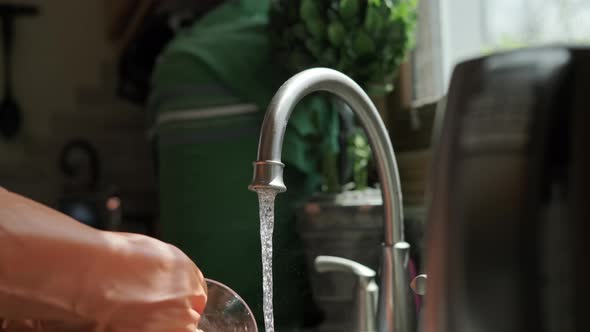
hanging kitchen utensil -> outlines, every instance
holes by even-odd
[[[29,16],[38,14],[38,7],[30,5],[5,4],[0,4],[0,17],[2,24],[3,50],[4,61],[3,61],[5,81],[4,84],[4,97],[0,105],[0,133],[7,138],[12,138],[17,134],[21,126],[22,120],[21,110],[13,94],[12,85],[12,65],[11,60],[14,35],[14,19],[18,16]]]

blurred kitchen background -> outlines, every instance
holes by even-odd
[[[125,203],[125,220],[144,232],[152,229],[157,207],[157,199],[154,164],[146,134],[145,115],[142,106],[116,95],[119,79],[118,66],[126,49],[141,32],[149,29],[149,17],[160,9],[191,12],[186,18],[197,17],[223,1],[89,0],[85,1],[51,0],[22,0],[2,3],[31,4],[39,8],[39,15],[16,18],[12,65],[14,93],[24,115],[22,132],[14,140],[0,140],[0,182],[6,187],[54,207],[66,191],[68,177],[59,166],[59,154],[68,142],[81,139],[89,142],[96,149],[100,166],[99,188],[107,191],[112,186]],[[406,103],[438,98],[444,94],[453,65],[464,58],[499,49],[551,42],[590,42],[590,21],[584,19],[590,15],[590,3],[583,0],[439,0],[421,0],[419,7],[418,41],[412,58],[414,65],[410,73],[412,90]],[[138,75],[149,75],[149,61],[164,41],[172,37],[155,28],[153,40],[146,42],[146,57],[136,56],[135,61],[146,60],[146,64],[137,64]],[[151,42],[156,49],[148,48]]]
[[[246,190],[255,156],[259,117],[247,118],[250,113],[262,114],[267,92],[274,93],[276,85],[258,96],[230,82],[242,80],[245,87],[253,77],[244,78],[248,71],[225,72],[214,66],[197,66],[191,59],[173,56],[169,42],[176,41],[178,46],[189,37],[206,45],[210,40],[200,42],[196,28],[224,5],[244,6],[244,12],[253,16],[267,12],[268,1],[196,0],[24,0],[0,2],[3,20],[12,24],[11,89],[23,121],[16,134],[0,138],[0,185],[65,212],[97,228],[137,232],[159,237],[176,244],[194,258],[204,271],[237,288],[252,303],[259,291],[247,291],[237,278],[213,263],[208,253],[221,243],[242,241],[237,233],[249,238],[242,247],[253,252],[243,260],[251,263],[253,271],[259,271],[260,261],[251,261],[257,251],[256,196]],[[467,58],[513,48],[551,43],[590,43],[590,3],[586,0],[419,0],[416,9],[415,41],[390,82],[394,89],[373,97],[389,130],[398,159],[407,218],[416,221],[408,227],[410,238],[419,241],[424,213],[424,196],[431,157],[432,131],[455,64]],[[305,217],[276,232],[285,239],[276,251],[281,255],[296,251],[300,239],[284,235],[288,232],[300,234],[306,247],[317,230],[306,228]],[[284,199],[295,208],[316,189],[294,187],[294,194]],[[305,264],[281,267],[294,280],[306,279]],[[303,309],[304,321],[292,325],[317,324],[324,316]],[[221,190],[214,188],[216,172],[235,175]],[[232,119],[221,115],[190,117],[191,109],[236,116]],[[229,248],[217,254],[226,262],[235,258],[236,249]],[[22,4],[36,9],[33,15],[13,15]],[[212,206],[220,211],[230,204],[236,204],[236,211],[202,212]],[[284,264],[305,261],[304,254],[296,253]],[[227,68],[241,68],[235,57],[228,57]],[[260,289],[256,273],[245,283]],[[227,41],[225,52],[244,52]],[[199,246],[192,243],[204,239],[208,237],[212,243]],[[199,59],[208,58],[199,50],[189,50]],[[253,72],[274,72],[273,68],[253,68]],[[243,42],[238,34],[229,35],[240,46]],[[309,179],[304,172],[286,177]],[[275,287],[286,289],[281,280],[280,273]],[[420,252],[413,256],[420,268]],[[163,55],[167,49],[171,52],[164,62]],[[250,55],[243,57],[243,64],[248,64]],[[284,212],[290,219],[295,212]],[[164,107],[181,111],[168,112]],[[310,287],[303,284],[294,290]],[[217,65],[224,67],[223,57]]]

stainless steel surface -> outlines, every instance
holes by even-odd
[[[254,162],[254,174],[252,183],[248,186],[250,190],[255,190],[259,188],[272,188],[280,192],[286,191],[286,187],[283,181],[283,172],[284,164],[278,160],[279,161],[268,160],[264,161],[260,161]]]
[[[337,272],[352,273],[357,277],[357,281],[355,289],[355,305],[356,317],[354,318],[355,324],[355,331],[362,332],[376,332],[376,312],[378,296],[378,286],[374,279],[376,275],[375,271],[363,265],[351,260],[339,257],[329,256],[318,256],[315,261],[315,267],[317,271],[321,273],[332,272]]]
[[[317,271],[321,273],[330,272],[341,272],[352,273],[357,276],[364,279],[370,279],[376,277],[376,272],[372,269],[354,261],[344,258],[332,256],[318,256],[315,261],[315,267]]]
[[[224,284],[210,279],[206,279],[208,290],[208,300],[197,331],[201,330],[205,332],[258,332],[257,325],[253,314],[243,299],[236,293]]]
[[[573,127],[581,114],[588,115],[589,95],[590,49],[571,49],[560,47],[543,47],[498,53],[458,64],[453,72],[442,130],[439,136],[429,205],[427,258],[428,286],[422,320],[424,332],[486,332],[555,331],[564,332],[588,330],[587,297],[573,278],[567,278],[576,267],[584,265],[577,254],[588,256],[580,244],[587,243],[587,233],[578,237],[579,226],[588,224],[574,204],[577,197],[571,186],[579,183],[583,211],[588,211],[588,182],[581,182],[589,168],[577,174],[572,171],[588,154],[588,141],[577,141]],[[588,133],[588,121],[578,127],[583,133]],[[576,143],[584,148],[576,154],[572,148]],[[581,325],[574,325],[579,318]]]
[[[378,315],[378,331],[383,332],[397,331],[404,332],[415,331],[416,322],[415,309],[410,292],[407,267],[407,250],[393,252],[395,243],[404,243],[403,226],[403,215],[400,182],[394,152],[386,129],[378,112],[368,96],[352,79],[337,71],[324,68],[314,68],[302,72],[294,76],[281,86],[268,107],[262,127],[259,141],[258,158],[254,165],[254,174],[250,189],[255,190],[261,188],[274,188],[282,191],[286,190],[282,177],[283,171],[281,156],[284,133],[291,113],[298,102],[308,94],[318,91],[326,91],[334,94],[346,102],[358,117],[368,137],[375,159],[380,179],[384,205],[384,241]]]
[[[416,276],[412,281],[410,285],[415,294],[421,295],[425,295],[426,293],[427,274],[422,274],[417,276]]]

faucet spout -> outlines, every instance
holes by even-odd
[[[324,68],[314,68],[302,72],[294,76],[282,85],[272,100],[265,115],[260,134],[257,160],[254,164],[254,177],[248,189],[253,190],[271,188],[281,192],[286,190],[283,180],[283,171],[284,165],[281,161],[282,146],[287,123],[294,108],[301,99],[311,93],[319,91],[329,92],[341,98],[353,111],[357,116],[366,133],[375,158],[383,196],[384,216],[384,228],[383,251],[377,323],[379,332],[391,331],[410,332],[415,331],[415,309],[410,292],[409,277],[407,269],[409,245],[404,242],[403,227],[403,215],[400,182],[394,151],[386,129],[376,108],[362,88],[347,76],[335,70]]]

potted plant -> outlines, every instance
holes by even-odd
[[[372,97],[383,96],[391,91],[400,65],[406,58],[414,43],[413,35],[417,17],[417,0],[274,0],[271,5],[269,20],[269,32],[274,58],[288,75],[313,67],[329,67],[345,73],[359,84]],[[295,112],[292,116],[300,118],[292,122],[308,123],[306,134],[297,137],[309,147],[304,151],[309,156],[300,168],[308,168],[309,174],[320,174],[321,184],[318,191],[303,204],[298,213],[298,228],[304,244],[309,268],[317,255],[334,255],[349,258],[376,269],[379,257],[379,247],[382,237],[382,212],[380,191],[370,187],[371,151],[363,131],[355,124],[350,111],[344,103],[329,96],[320,94],[311,97],[323,100],[324,107],[321,111],[330,121],[314,121],[318,112]],[[341,276],[320,275],[309,271],[315,299],[328,316],[326,321],[339,321],[344,323],[341,310],[350,306],[352,284],[354,279]],[[339,131],[337,145],[335,141],[334,129]],[[283,158],[288,159],[290,154],[286,150]],[[323,104],[316,100],[314,104]]]
[[[269,31],[275,59],[279,61],[282,68],[290,75],[311,67],[329,67],[345,73],[358,83],[373,97],[381,96],[393,90],[393,81],[400,65],[406,58],[414,43],[414,31],[416,23],[417,0],[307,0],[274,0],[271,5],[269,20]],[[347,138],[351,146],[348,152],[355,166],[354,189],[366,188],[368,164],[358,148],[365,145],[361,140],[366,140],[363,135],[353,128]],[[335,151],[327,149],[319,153],[324,159],[320,162],[323,181],[323,191],[333,193],[340,192],[342,184],[334,180],[341,171],[336,169],[338,164],[334,159]],[[345,109],[346,105],[333,100],[330,104],[332,109]],[[318,128],[317,132],[325,132],[324,128]],[[314,137],[315,141],[322,140]]]

